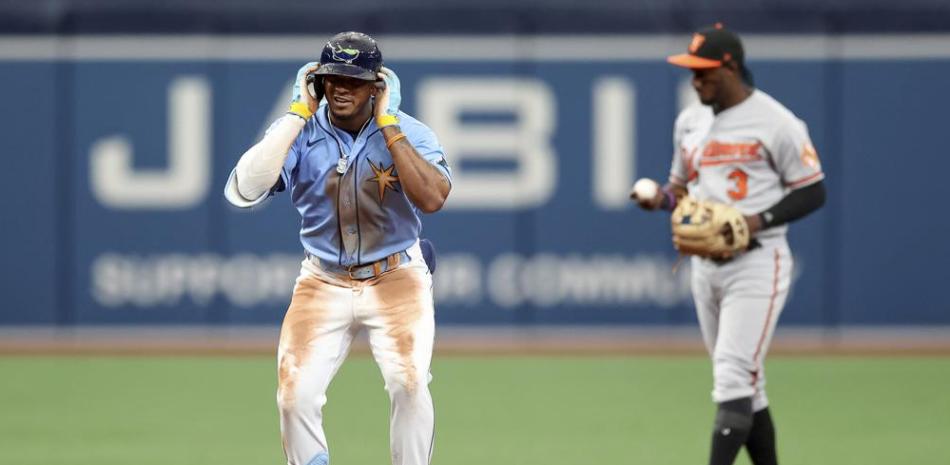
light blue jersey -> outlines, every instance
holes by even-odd
[[[277,184],[271,192],[289,190],[294,204],[302,217],[300,235],[302,245],[307,252],[325,262],[348,266],[368,264],[409,248],[419,237],[422,228],[420,213],[403,192],[395,166],[382,134],[372,118],[355,139],[345,131],[334,127],[329,123],[327,106],[321,106],[305,126],[291,147]],[[400,128],[419,154],[436,167],[451,183],[451,174],[442,149],[431,129],[405,113],[399,112]],[[342,176],[338,171],[344,164],[346,168]]]

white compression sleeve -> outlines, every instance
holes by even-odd
[[[254,200],[259,198],[273,187],[277,180],[291,146],[306,123],[303,119],[294,115],[285,115],[266,133],[262,140],[246,151],[239,160],[235,169],[237,189],[241,196],[249,200]]]

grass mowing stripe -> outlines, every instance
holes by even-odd
[[[275,400],[275,364],[272,358],[206,358],[0,357],[0,465],[77,465],[282,463]],[[704,463],[714,408],[709,397],[712,370],[706,358],[619,357],[437,358],[433,366],[433,385],[438,427],[434,463],[451,465],[612,463],[663,464]],[[891,463],[950,464],[950,448],[942,439],[950,436],[950,358],[849,358],[775,358],[768,363],[769,393],[779,434],[780,459],[785,463]],[[370,358],[351,357],[331,386],[324,416],[334,464],[388,463],[388,401],[379,372]]]

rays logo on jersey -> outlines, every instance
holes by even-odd
[[[334,60],[344,62],[351,65],[353,61],[357,59],[360,53],[359,49],[348,49],[344,48],[339,44],[334,44],[328,43],[332,50],[332,57]]]
[[[385,167],[380,161],[378,168],[371,160],[369,164],[375,176],[367,180],[370,182],[376,182],[378,187],[379,200],[381,204],[384,200],[387,189],[391,190],[395,192],[399,192],[398,186],[399,176],[394,172],[395,168],[395,164]]]

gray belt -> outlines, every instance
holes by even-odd
[[[336,263],[331,263],[316,259],[320,267],[326,271],[335,274],[349,277],[354,280],[365,280],[374,278],[388,271],[395,269],[401,264],[410,262],[410,258],[406,251],[401,251],[369,264],[361,265],[343,266]]]

